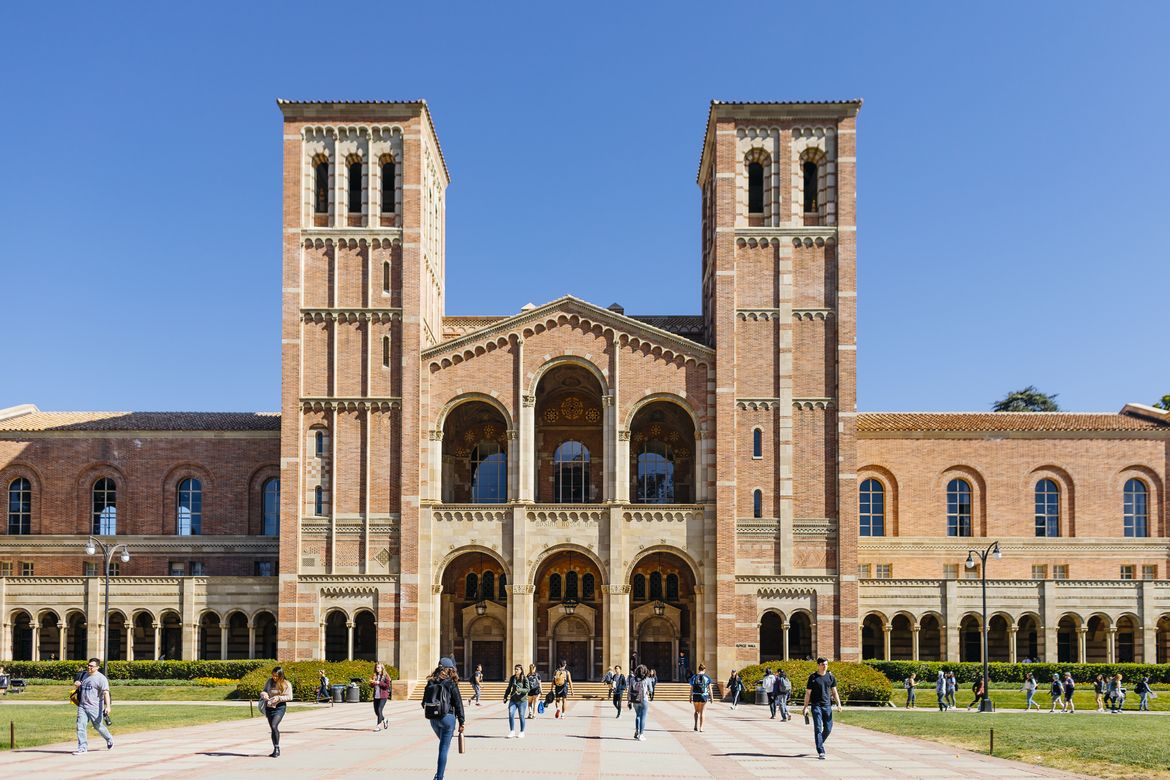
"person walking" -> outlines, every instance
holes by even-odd
[[[911,672],[909,676],[904,681],[904,685],[907,697],[905,706],[909,709],[916,707],[916,692],[917,678],[915,672]]]
[[[1023,690],[1026,696],[1025,711],[1030,711],[1033,706],[1039,711],[1041,707],[1033,700],[1037,689],[1037,684],[1032,673],[1027,671],[1023,685]]]
[[[439,742],[437,769],[434,780],[444,780],[448,753],[453,735],[464,731],[465,713],[462,698],[458,686],[458,675],[452,658],[444,657],[439,660],[438,665],[427,681],[423,696],[422,708]]]
[[[293,699],[293,686],[285,677],[282,667],[278,666],[272,670],[271,675],[260,694],[262,708],[269,725],[273,750],[269,757],[277,758],[281,755],[279,726],[286,712],[286,704]]]
[[[1103,674],[1098,674],[1095,679],[1094,684],[1094,692],[1097,712],[1104,712],[1105,696],[1107,692],[1107,683]]]
[[[323,669],[319,669],[319,680],[316,695],[317,703],[332,702],[329,685],[329,679]]]
[[[730,709],[735,709],[742,694],[744,686],[743,682],[738,673],[737,670],[733,670],[727,684],[727,689],[731,699]]]
[[[645,742],[645,732],[649,703],[649,695],[651,686],[648,668],[640,664],[632,671],[627,690],[627,706],[635,711],[635,726],[634,739]]]
[[[369,680],[373,690],[373,705],[376,718],[376,727],[372,730],[388,729],[390,723],[384,716],[383,711],[390,696],[391,682],[390,676],[386,673],[384,664],[377,662],[374,668],[373,676]]]
[[[949,709],[957,709],[956,692],[957,694],[957,678],[954,671],[947,672],[946,687],[946,702]]]
[[[816,670],[808,677],[804,696],[803,715],[807,723],[811,707],[815,746],[820,760],[826,760],[825,743],[832,730],[832,702],[836,702],[838,712],[842,708],[836,680],[832,673],[828,671],[828,661],[823,657],[818,657]]]
[[[1108,694],[1110,702],[1110,713],[1116,713],[1122,711],[1126,695],[1126,691],[1123,685],[1123,676],[1119,673],[1114,675],[1111,679],[1108,690]]]
[[[1151,692],[1151,687],[1149,681],[1149,676],[1140,679],[1135,686],[1135,692],[1140,696],[1139,705],[1139,711],[1149,711],[1149,699]]]
[[[6,696],[10,684],[9,677],[3,665],[0,665],[0,695]]]
[[[91,724],[106,741],[107,749],[113,749],[114,741],[107,727],[111,706],[109,683],[105,675],[100,671],[100,661],[97,657],[89,659],[86,669],[73,683],[76,694],[77,713],[76,720],[77,748],[72,754],[79,755],[88,752],[88,728]]]
[[[508,738],[525,737],[525,720],[528,707],[527,702],[529,691],[528,679],[521,664],[516,664],[513,669],[513,673],[508,682],[503,701],[507,706],[509,729]],[[518,735],[515,727],[515,720],[518,716],[520,726]]]
[[[965,708],[969,711],[982,701],[986,693],[986,681],[981,677],[972,684],[973,701]]]
[[[694,709],[694,731],[703,732],[704,711],[706,704],[710,700],[712,680],[705,672],[705,665],[700,662],[695,673],[690,679],[691,693],[691,699]]]
[[[555,707],[554,718],[560,718],[567,713],[567,699],[572,693],[572,679],[571,674],[567,668],[567,661],[562,659],[554,674],[552,683]]]
[[[948,707],[946,700],[946,692],[947,682],[945,673],[940,670],[936,681],[936,695],[938,702],[939,711],[946,711]]]
[[[680,650],[678,658],[678,680],[680,681],[687,680],[689,676],[689,666],[686,654]]]
[[[483,674],[482,665],[477,664],[472,676],[473,701],[476,706],[481,706],[481,687],[484,675]]]
[[[528,670],[527,682],[529,687],[528,696],[528,719],[534,718],[538,710],[538,702],[543,693],[542,688],[542,683],[540,675],[535,664],[530,664]]]
[[[607,687],[607,694],[611,699],[613,694],[614,669],[611,665],[607,670],[602,681]]]
[[[650,684],[649,697],[651,702],[653,702],[658,679],[656,669],[651,668],[647,678]]]
[[[1052,701],[1050,712],[1055,712],[1057,705],[1060,704],[1062,713],[1064,710],[1064,705],[1062,700],[1063,692],[1063,687],[1059,674],[1053,672],[1052,681],[1050,685],[1050,694]]]
[[[1075,684],[1070,672],[1065,672],[1062,684],[1062,690],[1064,706],[1064,711],[1070,714],[1075,713],[1075,703],[1073,699],[1075,691]]]
[[[777,705],[775,695],[775,689],[776,677],[771,668],[767,667],[761,683],[767,699],[770,713],[770,719],[774,719],[776,715]]]
[[[791,716],[789,710],[789,704],[792,693],[792,684],[787,674],[783,669],[779,669],[776,674],[775,688],[778,708],[780,712],[782,722],[791,721]]]
[[[625,698],[628,682],[627,678],[622,672],[621,666],[615,666],[611,690],[612,700],[616,710],[616,717],[620,717],[622,710],[622,703]]]

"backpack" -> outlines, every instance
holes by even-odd
[[[423,705],[425,719],[432,720],[441,719],[452,712],[451,697],[447,686],[440,682],[429,679],[424,690]]]
[[[792,690],[791,681],[786,677],[779,677],[778,675],[776,682],[776,692],[782,694],[787,695],[791,694]]]
[[[634,679],[630,684],[630,701],[635,704],[644,702],[644,679]]]
[[[709,678],[705,675],[696,674],[691,678],[692,694],[697,695],[705,695],[709,682]]]
[[[562,686],[566,683],[566,675],[564,670],[557,670],[554,676],[553,684],[559,687]]]

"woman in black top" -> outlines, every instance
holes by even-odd
[[[443,657],[427,682],[427,688],[424,692],[423,706],[425,710],[428,700],[428,691],[435,686],[442,686],[450,703],[450,710],[442,717],[428,720],[439,742],[437,770],[434,780],[444,780],[448,752],[453,735],[464,731],[465,715],[463,703],[458,684],[459,678],[452,658]]]
[[[528,668],[528,673],[527,680],[529,688],[528,695],[528,712],[527,716],[530,720],[537,714],[538,702],[542,694],[542,683],[540,675],[535,664],[530,664]]]
[[[527,710],[527,701],[529,690],[527,679],[522,664],[515,664],[513,674],[509,679],[503,701],[507,706],[509,726],[508,738],[512,738],[518,736],[522,739],[525,735],[525,718]],[[520,728],[518,735],[515,729],[515,718],[519,718]]]

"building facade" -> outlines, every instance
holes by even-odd
[[[695,315],[634,316],[569,296],[502,316],[445,316],[445,193],[450,179],[427,104],[283,102],[282,410],[279,415],[69,415],[19,407],[0,413],[0,485],[8,490],[8,533],[0,544],[0,600],[7,657],[98,653],[103,615],[91,561],[80,553],[89,532],[129,544],[133,552],[111,588],[110,656],[381,658],[416,680],[444,653],[499,678],[512,662],[568,663],[579,680],[637,656],[669,679],[701,661],[718,670],[769,659],[806,656],[970,659],[979,655],[978,570],[965,567],[968,550],[998,540],[1004,555],[989,571],[991,658],[1166,660],[1170,647],[1170,555],[1164,486],[1170,460],[1170,418],[1161,410],[1132,404],[1116,414],[897,414],[856,412],[856,118],[861,102],[711,104],[699,167],[702,311]],[[110,495],[125,521],[110,526]]]

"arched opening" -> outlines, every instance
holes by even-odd
[[[319,158],[314,164],[314,214],[327,214],[329,198],[329,165],[327,161]]]
[[[982,658],[982,636],[979,618],[973,615],[968,615],[960,621],[960,662],[980,662]]]
[[[814,638],[811,616],[808,612],[799,611],[792,614],[789,619],[788,640],[788,659],[801,660],[811,660],[815,651]]]
[[[988,662],[1008,662],[1010,658],[1010,651],[1009,628],[1012,622],[1002,614],[995,614],[988,620]]]
[[[249,644],[248,621],[246,615],[237,611],[228,616],[226,623],[226,629],[228,633],[227,648],[227,659],[232,660],[245,659],[249,658]],[[259,657],[270,657],[263,655]]]
[[[203,615],[200,620],[199,639],[199,659],[204,660],[222,660],[222,635],[223,629],[220,618],[216,613],[209,612]]]
[[[663,401],[657,401],[644,405],[634,416],[630,426],[631,480],[631,499],[636,502],[658,504],[689,503],[694,500],[694,454],[695,430],[693,420],[686,410],[674,403]]]
[[[135,660],[155,660],[155,632],[153,616],[148,612],[139,612],[133,619],[133,655]]]
[[[377,661],[377,640],[376,623],[374,614],[367,610],[362,610],[355,615],[354,624],[354,639],[353,660]]]
[[[491,554],[468,550],[447,563],[442,575],[440,638],[440,650],[456,661],[461,676],[468,677],[476,663],[502,668],[506,650],[504,634],[481,635],[478,647],[469,631],[480,612],[498,621],[506,621],[506,610],[502,593],[495,583],[506,579],[502,564]],[[494,674],[490,679],[503,679]],[[492,646],[488,642],[499,643]]]
[[[777,660],[783,660],[783,618],[775,612],[767,612],[761,617],[759,632],[759,663]]]
[[[1059,620],[1057,627],[1057,663],[1074,663],[1079,662],[1079,649],[1077,635],[1078,624],[1072,616],[1066,615]]]
[[[1043,637],[1040,631],[1037,619],[1029,614],[1019,618],[1016,639],[1016,653],[1017,661],[1028,659],[1034,662],[1042,660],[1043,656]]]
[[[883,621],[881,617],[875,614],[871,614],[866,616],[862,623],[861,636],[862,658],[867,659],[885,660]]]
[[[12,659],[29,661],[34,660],[33,645],[33,624],[31,616],[28,612],[21,611],[14,614],[11,619],[12,643]]]
[[[1116,626],[1116,663],[1141,663],[1145,660],[1142,654],[1142,645],[1138,637],[1138,625],[1136,619],[1130,615],[1125,615],[1118,618]]]
[[[1085,638],[1085,663],[1107,663],[1109,650],[1108,646],[1110,638],[1109,634],[1110,622],[1106,617],[1098,615],[1092,615],[1086,623],[1087,632]]]
[[[174,612],[167,612],[162,615],[161,624],[160,648],[162,653],[161,658],[172,660],[182,659],[183,648],[182,625],[179,615]]]
[[[277,625],[275,616],[265,610],[256,614],[253,622],[256,640],[254,658],[276,659],[277,651]]]
[[[918,659],[924,661],[940,661],[944,659],[945,653],[943,646],[943,635],[940,619],[935,615],[929,614],[922,617],[919,623],[918,641],[919,645]]]
[[[602,610],[601,591],[605,581],[599,568],[591,556],[577,550],[561,549],[546,556],[538,566],[535,578],[534,607],[537,666],[549,674],[560,660],[566,660],[574,680],[593,680],[599,677],[598,669],[605,664],[603,637],[604,616]],[[622,653],[625,649],[613,648],[613,654]],[[554,630],[567,618],[574,619]]]
[[[325,625],[325,660],[330,661],[337,661],[348,660],[348,615],[339,610],[333,610],[326,616]]]
[[[127,648],[126,637],[127,619],[123,613],[115,611],[110,613],[107,634],[107,644],[105,648],[105,655],[108,660],[127,660]],[[78,658],[83,658],[87,654],[83,652]]]
[[[37,660],[57,660],[59,651],[61,647],[60,640],[60,617],[54,612],[50,611],[42,614],[39,619],[39,646],[37,650]]]
[[[66,658],[73,660],[87,659],[88,626],[86,616],[80,612],[73,612],[67,616],[67,625],[68,635],[66,651]]]
[[[755,215],[762,215],[764,210],[764,166],[759,162],[751,162],[747,164],[748,182],[748,213]]]
[[[818,196],[819,174],[817,163],[811,160],[806,160],[802,163],[803,191],[803,213],[812,214],[818,212]]]
[[[537,483],[535,495],[541,503],[594,503],[603,500],[605,445],[603,433],[602,408],[603,389],[594,374],[582,366],[566,363],[554,367],[545,372],[537,386],[535,415],[536,419]]]
[[[665,550],[648,553],[635,562],[631,575],[632,580],[640,578],[647,583],[641,598],[631,602],[631,637],[639,662],[657,670],[660,680],[679,680],[678,660],[680,652],[686,655],[688,668],[694,668],[696,647],[695,618],[697,603],[695,592],[696,582],[692,569],[682,554]],[[651,617],[658,618],[670,627],[669,635],[660,630],[651,635],[642,631],[640,627],[661,625],[649,622]],[[619,650],[615,648],[613,654],[617,659]]]
[[[1160,617],[1157,623],[1157,628],[1155,648],[1156,662],[1160,664],[1170,663],[1170,613]]]
[[[508,501],[507,428],[504,416],[492,405],[479,401],[471,401],[459,405],[448,414],[443,424],[442,463],[442,500],[448,503],[502,503]]]
[[[891,620],[890,660],[913,660],[913,620],[905,614],[898,614]]]

